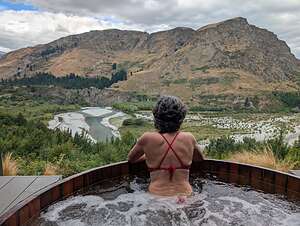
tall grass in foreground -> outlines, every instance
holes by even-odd
[[[227,159],[239,162],[251,164],[284,171],[287,171],[291,169],[300,169],[300,138],[293,146],[289,146],[285,143],[282,131],[278,136],[270,140],[262,142],[259,142],[254,139],[250,138],[244,138],[243,142],[235,142],[234,138],[228,137],[221,137],[217,139],[213,139],[206,149],[205,151],[207,156],[212,158],[221,159]]]
[[[60,174],[58,172],[58,167],[51,163],[47,163],[45,166],[45,168],[43,174],[43,175],[48,176]]]
[[[16,161],[12,159],[12,153],[6,153],[3,158],[2,161],[3,172],[3,176],[16,176],[17,174],[17,170],[18,170]]]
[[[246,150],[242,151],[241,152],[232,154],[229,158],[229,160],[237,162],[255,165],[264,167],[278,170],[286,172],[293,168],[293,164],[288,162],[282,161],[277,160],[273,153],[269,148],[266,148],[261,151],[255,151],[250,152]]]

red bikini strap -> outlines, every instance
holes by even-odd
[[[170,149],[174,152],[175,155],[179,160],[182,166],[185,166],[182,163],[182,162],[179,157],[176,153],[172,147],[173,144],[177,137],[179,133],[180,132],[177,132],[173,139],[171,143],[169,143],[169,142],[163,134],[161,134],[161,135],[167,143],[168,144],[168,148],[167,148],[163,157],[160,162],[158,167],[156,168],[160,168],[162,163],[166,157],[166,156],[168,153]]]
[[[161,134],[162,136],[165,140],[169,146],[166,152],[170,151],[169,150],[170,148],[180,163],[181,165],[181,167],[185,167],[185,166],[181,159],[173,148],[172,146],[176,138],[179,133],[178,131],[171,143],[168,142],[168,141],[163,134]],[[164,158],[166,155],[165,153],[165,155]]]

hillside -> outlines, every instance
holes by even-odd
[[[297,82],[300,71],[300,63],[291,52],[289,47],[272,32],[249,24],[246,19],[239,17],[203,27],[197,30],[182,27],[150,34],[145,32],[135,31],[125,31],[113,29],[100,31],[94,31],[62,38],[47,44],[21,49],[7,54],[0,61],[0,78],[21,78],[25,76],[32,76],[39,72],[49,72],[57,76],[61,76],[72,73],[87,77],[102,76],[111,77],[113,70],[112,66],[115,62],[118,68],[125,68],[128,72],[128,80],[114,85],[115,89],[125,91],[134,91],[147,95],[155,95],[165,93],[179,95],[194,104],[199,104],[202,96],[222,96],[230,101],[239,101],[239,95],[243,98],[254,94],[275,91],[293,91],[298,90]]]

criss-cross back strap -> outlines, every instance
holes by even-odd
[[[169,143],[169,142],[163,134],[161,134],[161,135],[167,143],[168,144],[168,148],[166,149],[165,153],[160,162],[158,167],[156,168],[160,168],[162,163],[166,157],[170,149],[171,151],[172,149],[172,153],[173,152],[180,163],[181,165],[181,167],[185,167],[185,166],[180,158],[175,151],[172,146],[177,137],[179,133],[180,132],[177,132],[173,139],[171,143]]]

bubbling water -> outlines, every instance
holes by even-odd
[[[33,225],[67,226],[100,225],[118,226],[129,225],[144,226],[159,225],[163,226],[204,225],[273,225],[300,225],[300,206],[296,203],[289,202],[277,196],[254,191],[244,187],[239,187],[207,179],[195,178],[191,180],[195,194],[188,198],[184,204],[177,204],[176,197],[159,197],[147,193],[148,180],[144,178],[134,178],[127,181],[120,181],[115,185],[113,190],[104,190],[99,187],[95,187],[83,195],[78,195],[59,202],[49,207]]]

